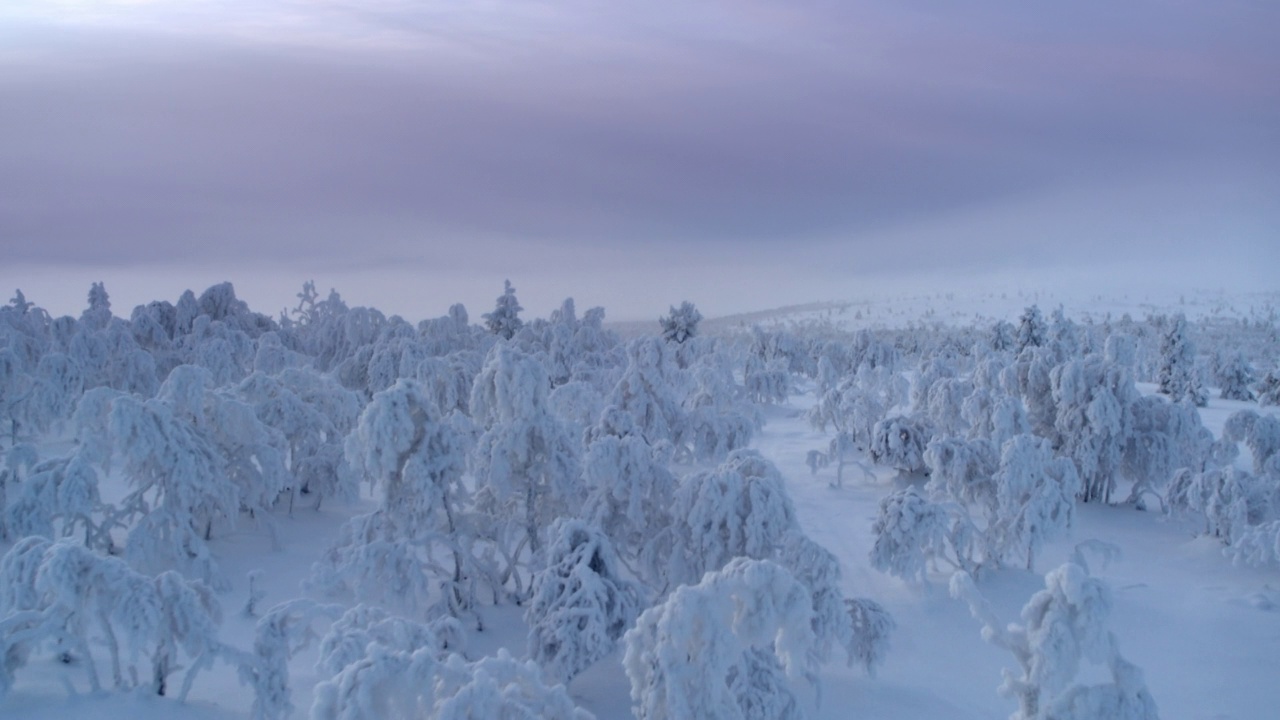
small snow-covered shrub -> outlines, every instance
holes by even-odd
[[[923,418],[899,416],[882,420],[875,425],[868,453],[873,462],[892,467],[904,474],[920,474],[927,471],[927,466],[924,461],[924,452],[933,435],[933,429]]]
[[[870,554],[873,566],[882,571],[909,580],[924,581],[929,560],[943,556],[949,528],[950,520],[944,507],[929,501],[911,489],[893,492],[881,501],[878,514],[872,528],[876,539]]]
[[[982,635],[988,642],[1011,652],[1019,664],[1020,676],[1007,670],[999,694],[1016,699],[1019,707],[1009,720],[1158,720],[1157,709],[1139,670],[1120,654],[1116,636],[1107,628],[1112,606],[1111,588],[1078,565],[1068,563],[1045,575],[1045,588],[1034,595],[1022,610],[1022,622],[1006,624],[999,620],[968,574],[958,573],[951,580],[951,595],[967,602],[974,617],[984,625]],[[1081,685],[1077,679],[1085,662],[1106,667],[1111,681],[1094,685]]]

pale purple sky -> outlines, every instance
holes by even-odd
[[[607,308],[612,319],[653,317],[686,298],[713,314],[859,296],[900,283],[1023,284],[1087,276],[1102,284],[1167,283],[1206,288],[1280,289],[1280,4],[1271,0],[871,1],[600,0],[4,0],[0,16],[0,301],[17,288],[55,312],[78,312],[90,281],[105,280],[118,311],[227,279],[260,311],[278,312],[308,278],[348,299],[416,319],[440,314],[459,300],[478,318],[510,277],[531,314],[544,315],[564,297]]]

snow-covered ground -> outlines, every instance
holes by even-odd
[[[1199,536],[1193,523],[1127,507],[1081,504],[1070,534],[1047,545],[1037,559],[1035,572],[1007,568],[982,576],[978,586],[1002,619],[1017,622],[1023,604],[1044,585],[1043,573],[1069,559],[1080,542],[1097,540],[1119,547],[1123,554],[1109,563],[1093,561],[1092,572],[1111,586],[1116,601],[1111,624],[1125,656],[1142,669],[1152,695],[1166,720],[1250,720],[1277,716],[1280,703],[1280,570],[1233,566],[1216,539]],[[873,543],[872,524],[882,497],[908,482],[884,467],[867,474],[847,470],[844,485],[834,488],[835,468],[809,469],[806,453],[826,446],[831,437],[811,427],[804,413],[815,401],[813,386],[803,382],[784,404],[765,407],[766,423],[752,445],[780,468],[805,533],[839,557],[846,597],[868,597],[882,603],[898,623],[887,659],[874,678],[838,663],[822,668],[820,698],[809,687],[796,687],[810,718],[983,719],[1007,717],[1015,702],[996,693],[1003,669],[1017,669],[1011,654],[985,642],[966,605],[947,592],[948,575],[939,569],[922,584],[909,583],[874,569],[867,555]],[[67,717],[211,719],[249,717],[253,695],[229,664],[219,664],[198,678],[186,703],[147,694],[86,694],[82,669],[41,655],[18,673],[15,686],[0,700],[0,718],[61,719]],[[322,511],[301,508],[279,519],[276,543],[250,522],[216,541],[213,549],[235,588],[220,597],[226,614],[221,639],[233,647],[252,647],[255,618],[239,613],[248,596],[246,577],[251,570],[264,571],[264,607],[305,594],[301,584],[343,520],[372,506],[368,500],[354,507],[328,503]],[[843,330],[921,322],[963,325],[1014,318],[1026,304],[1052,302],[1052,298],[1016,294],[979,298],[917,297],[894,301],[825,303],[709,322],[723,329],[758,323],[805,327],[825,324]],[[631,718],[630,688],[621,666],[619,649],[574,679],[568,688],[575,701],[602,720]],[[486,631],[471,636],[467,653],[475,658],[505,648],[518,657],[525,655],[526,631],[521,608],[509,606],[485,610]],[[1194,317],[1235,321],[1273,314],[1275,295],[1232,299],[1210,293],[1188,295],[1173,308]],[[294,717],[307,717],[318,676],[314,646],[290,661]],[[1144,313],[1156,308],[1147,298],[1100,299],[1073,306],[1075,318]],[[1231,413],[1256,404],[1212,399],[1199,414],[1216,437]],[[1246,449],[1237,462],[1246,468],[1250,460]],[[103,487],[104,500],[114,497],[111,487]]]
[[[1194,536],[1193,528],[1155,513],[1081,504],[1071,535],[1046,547],[1037,564],[1041,573],[1068,559],[1076,543],[1096,539],[1121,547],[1123,556],[1103,567],[1095,563],[1094,574],[1110,584],[1116,598],[1112,624],[1126,657],[1143,669],[1150,689],[1166,720],[1250,720],[1273,717],[1280,705],[1280,573],[1231,565],[1215,539]],[[806,451],[826,445],[826,437],[810,427],[803,415],[813,396],[803,388],[784,405],[771,407],[756,447],[781,468],[805,533],[837,555],[843,567],[845,595],[870,597],[882,603],[898,621],[890,655],[875,679],[837,664],[824,667],[820,703],[808,688],[801,688],[810,718],[983,719],[1007,717],[1014,703],[996,693],[1003,668],[1017,668],[1010,654],[984,642],[965,605],[947,595],[947,576],[937,573],[924,585],[910,584],[873,569],[868,559],[872,524],[880,499],[900,482],[891,470],[877,468],[875,479],[849,472],[843,487],[832,487],[834,467],[812,474],[805,462]],[[211,719],[247,717],[252,698],[228,666],[220,665],[198,679],[187,704],[149,696],[67,696],[64,681],[80,688],[84,680],[78,669],[42,659],[42,666],[25,668],[13,690],[0,703],[0,717],[51,720],[71,717]],[[280,547],[273,549],[265,536],[249,527],[219,542],[217,551],[230,577],[242,578],[253,568],[266,571],[267,604],[300,595],[300,585],[331,532],[354,508],[334,508],[321,511],[301,510],[280,521]],[[602,720],[631,718],[629,688],[617,652],[571,682],[574,699]],[[1022,604],[1043,585],[1042,575],[1021,570],[1002,570],[983,577],[979,586],[1003,619],[1016,622]],[[525,629],[518,607],[489,611],[487,632],[471,637],[470,653],[479,657],[505,647],[518,656],[525,651]],[[244,581],[222,599],[228,614],[222,630],[225,641],[243,648],[252,644],[253,620],[237,613],[246,598]],[[304,652],[291,663],[296,716],[305,716],[315,682],[314,652]],[[1227,414],[1248,404],[1215,400],[1202,413],[1207,425],[1217,434]]]

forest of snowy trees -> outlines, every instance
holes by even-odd
[[[925,325],[845,332],[828,327],[755,327],[711,334],[690,302],[674,306],[646,335],[625,340],[607,326],[601,307],[579,314],[570,298],[546,319],[527,319],[510,281],[479,325],[460,304],[418,325],[304,286],[296,307],[274,318],[251,310],[227,283],[116,313],[102,284],[93,284],[81,317],[52,317],[18,293],[0,315],[0,695],[11,689],[36,658],[57,657],[77,668],[85,689],[184,697],[214,665],[231,666],[254,695],[253,717],[374,718],[586,717],[564,686],[605,657],[622,658],[636,718],[796,718],[806,714],[796,689],[817,683],[816,667],[839,659],[872,674],[890,650],[894,620],[875,599],[844,596],[840,562],[801,529],[781,471],[751,446],[767,412],[804,386],[815,396],[807,419],[830,440],[807,455],[811,469],[836,467],[836,485],[890,467],[901,481],[885,489],[867,552],[875,568],[914,583],[953,571],[952,592],[971,606],[991,642],[1013,652],[1025,674],[1005,680],[1021,718],[1155,718],[1155,703],[1107,625],[1108,591],[1083,558],[1050,571],[1017,626],[997,620],[974,583],[1003,566],[1033,570],[1044,544],[1066,534],[1082,504],[1109,504],[1194,520],[1238,563],[1280,567],[1280,421],[1265,409],[1280,402],[1276,323],[1245,320],[1231,327],[1160,315],[1082,323],[1029,306],[1016,322],[964,328]],[[219,542],[235,530],[275,538],[282,520],[333,506],[352,508],[330,529],[296,598],[263,604],[257,578],[230,577],[220,563]],[[469,655],[465,638],[488,628],[496,608],[519,607],[529,630],[526,654]],[[294,708],[289,660],[306,648],[320,648],[313,707]],[[1219,439],[1199,419],[1212,386],[1224,398],[1257,404],[1232,414]],[[258,618],[251,646],[227,643],[218,630],[229,608]],[[1073,683],[1081,656],[1110,668],[1111,682],[1089,686]]]

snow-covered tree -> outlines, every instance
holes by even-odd
[[[988,344],[991,349],[997,352],[1003,352],[1016,350],[1018,341],[1017,328],[1006,320],[1000,320],[993,324],[990,330]]]
[[[112,318],[111,305],[108,294],[103,283],[99,282],[93,282],[88,294],[88,306],[81,315],[80,324],[89,331],[98,331],[106,329]]]
[[[1212,434],[1202,423],[1196,408],[1188,401],[1172,403],[1159,396],[1142,396],[1129,404],[1127,410],[1127,439],[1122,466],[1124,474],[1134,482],[1129,501],[1139,503],[1146,494],[1159,494],[1178,468],[1186,468],[1198,471],[1205,466],[1215,445]],[[1228,439],[1227,446],[1234,445]]]
[[[717,469],[695,474],[682,481],[672,501],[672,512],[675,517],[676,547],[672,558],[679,568],[674,576],[678,581],[695,582],[705,573],[717,570],[736,557],[769,558],[774,556],[788,531],[796,526],[795,512],[780,474],[774,465],[754,450],[735,450]]]
[[[510,340],[525,323],[517,316],[523,309],[516,298],[515,289],[509,280],[504,280],[504,293],[497,299],[494,311],[482,315],[490,332],[504,339]]]
[[[1175,473],[1166,493],[1166,511],[1173,514],[1203,516],[1205,534],[1220,538],[1224,544],[1231,545],[1250,532],[1251,528],[1270,519],[1273,502],[1278,497],[1276,481],[1264,477],[1259,477],[1233,467],[1224,467],[1197,473],[1184,467]]]
[[[345,462],[380,495],[376,511],[353,517],[313,569],[312,585],[328,594],[353,594],[359,601],[379,603],[402,611],[421,614],[435,601],[453,615],[475,611],[475,583],[481,573],[474,569],[470,547],[474,532],[463,516],[470,494],[463,482],[469,436],[458,415],[443,417],[414,380],[400,380],[391,388],[376,394],[345,443]]]
[[[1261,567],[1280,567],[1280,519],[1271,521],[1246,528],[1226,550],[1227,555],[1237,564]]]
[[[1019,320],[1019,324],[1016,330],[1016,343],[1015,350],[1020,353],[1028,347],[1039,347],[1045,345],[1047,338],[1048,330],[1038,305],[1033,305],[1026,308]]]
[[[1001,623],[968,574],[958,573],[951,579],[951,596],[967,601],[975,619],[982,623],[985,640],[1012,653],[1019,666],[1020,675],[1006,669],[999,694],[1016,699],[1019,707],[1010,720],[1158,720],[1157,709],[1139,670],[1120,654],[1116,636],[1107,628],[1113,604],[1110,588],[1102,581],[1089,576],[1082,566],[1068,563],[1045,575],[1045,589],[1036,593],[1022,610],[1022,623]],[[1110,682],[1085,686],[1078,681],[1085,663],[1103,666],[1110,675]]]
[[[587,491],[584,514],[609,536],[621,556],[632,563],[631,568],[642,580],[656,587],[665,587],[670,572],[673,537],[671,502],[677,487],[676,477],[666,468],[671,450],[651,447],[636,430],[631,416],[615,408],[607,408],[601,415],[598,423],[586,432],[587,447],[583,462],[583,475]]]
[[[578,520],[561,520],[549,530],[553,540],[547,551],[547,565],[532,576],[532,594],[524,616],[529,628],[528,642],[530,658],[542,665],[547,677],[567,685],[576,675],[610,652],[639,612],[640,596],[637,588],[620,575],[620,566],[609,539],[597,528]]]
[[[786,681],[813,673],[812,600],[809,591],[786,570],[772,561],[737,558],[719,571],[707,574],[699,584],[679,587],[664,602],[645,611],[625,637],[624,666],[630,681],[634,712],[639,720],[674,720],[678,718],[787,719],[803,717],[798,703]]]
[[[1032,346],[1023,350],[1014,361],[1001,371],[1001,381],[1008,393],[1021,398],[1031,430],[1034,434],[1044,437],[1054,437],[1057,410],[1053,395],[1051,374],[1056,362],[1048,350]]]
[[[1126,425],[1126,411],[1139,397],[1127,370],[1094,356],[1087,359],[1070,359],[1054,368],[1050,374],[1050,378],[1056,415],[1054,441],[1058,452],[1074,462],[1083,485],[1082,500],[1109,502],[1116,483],[1128,437]]]
[[[631,415],[637,430],[651,445],[666,441],[678,447],[682,445],[685,432],[685,418],[679,401],[686,381],[680,374],[665,344],[655,338],[641,338],[631,342],[626,348],[627,364],[623,374],[606,399],[606,407],[614,407]]]
[[[1235,442],[1243,442],[1248,448],[1252,457],[1254,474],[1263,476],[1268,461],[1280,451],[1280,418],[1267,414],[1260,414],[1251,410],[1240,410],[1228,417],[1223,429],[1223,438]]]
[[[975,391],[971,380],[956,378],[942,378],[933,384],[928,393],[926,404],[927,414],[939,435],[963,436],[967,434],[970,428],[963,412],[964,401]]]
[[[931,496],[957,503],[976,516],[986,518],[995,517],[998,506],[995,476],[999,466],[999,454],[992,442],[982,439],[968,441],[954,438],[940,438],[932,440],[927,447],[924,458],[929,470],[929,479],[926,489]]]
[[[290,503],[297,494],[314,497],[317,508],[326,497],[353,497],[356,489],[345,482],[342,471],[342,440],[355,426],[361,410],[359,398],[355,393],[343,387],[329,375],[321,375],[308,368],[286,367],[277,376],[256,372],[240,383],[236,390],[238,397],[251,405],[260,422],[280,434],[290,481]]]
[[[841,590],[841,570],[839,561],[833,554],[796,529],[786,534],[777,561],[791,572],[810,592],[813,612],[811,626],[815,635],[814,660],[823,663],[828,662],[837,646],[844,650],[850,665],[856,664],[871,676],[887,654],[890,635],[895,626],[893,619],[877,602],[865,598],[845,599]]]
[[[50,537],[70,537],[79,533],[85,546],[105,552],[115,549],[110,532],[110,521],[101,517],[98,474],[93,463],[86,459],[86,453],[76,452],[66,456],[58,457],[29,465],[24,479],[14,490],[0,521],[0,526],[13,536],[40,535]],[[18,457],[27,446],[19,446],[10,452],[11,458],[21,463],[25,458]]]
[[[998,550],[1002,556],[1021,555],[1026,557],[1028,570],[1032,569],[1035,555],[1045,542],[1068,529],[1074,518],[1075,499],[1081,490],[1081,481],[1071,461],[1055,456],[1048,441],[1029,435],[1020,435],[1008,441],[1002,449],[1000,467],[995,476],[997,511],[995,525],[987,530],[996,534]]]
[[[1255,400],[1255,395],[1251,387],[1255,381],[1255,374],[1253,368],[1240,351],[1236,351],[1232,353],[1219,352],[1215,357],[1214,366],[1214,378],[1220,389],[1220,398],[1229,400],[1250,401]]]
[[[671,306],[669,314],[659,318],[663,339],[673,343],[682,344],[698,335],[698,325],[704,317],[693,304],[686,300],[679,307]]]
[[[1185,316],[1179,313],[1171,321],[1161,338],[1160,353],[1161,360],[1157,378],[1160,392],[1175,401],[1186,398],[1202,408],[1207,402],[1207,394],[1201,383],[1196,366],[1196,347],[1190,336],[1190,331]]]
[[[891,493],[882,500],[872,530],[875,540],[870,555],[872,565],[882,571],[911,581],[924,582],[930,561],[945,557],[950,527],[950,519],[945,508],[928,500],[909,488]]]
[[[226,464],[214,444],[169,404],[153,398],[144,402],[125,395],[112,403],[109,432],[124,476],[132,491],[117,504],[125,517],[136,520],[126,541],[126,557],[137,567],[150,572],[172,568],[222,587],[226,585],[207,544],[216,523],[234,524],[241,508],[238,487],[227,479]]]
[[[342,613],[340,606],[323,604],[307,599],[294,599],[280,604],[268,610],[255,626],[252,652],[239,652],[234,655],[241,684],[247,685],[255,692],[250,714],[253,720],[283,720],[293,712],[289,667],[289,660],[321,638],[313,626],[319,621],[334,620]]]
[[[695,385],[683,404],[687,440],[693,461],[715,461],[723,458],[731,451],[748,445],[762,422],[758,409],[746,398],[727,367],[717,365],[709,359],[705,359],[690,370]]]
[[[542,363],[508,346],[494,346],[473,388],[470,404],[475,422],[483,430],[471,454],[471,465],[476,481],[478,506],[490,519],[486,534],[502,547],[509,564],[508,572],[523,561],[519,554],[526,545],[534,555],[541,551],[540,531],[558,517],[575,515],[583,499],[577,446],[550,409],[548,395],[550,384]]]
[[[1276,368],[1267,372],[1256,386],[1258,404],[1264,407],[1280,405],[1280,368]]]
[[[868,454],[872,461],[895,468],[902,474],[918,474],[926,471],[927,467],[924,461],[924,452],[933,435],[933,428],[922,416],[897,416],[880,421],[875,425]]]
[[[118,558],[99,555],[73,541],[52,542],[32,535],[18,542],[0,561],[0,619],[0,694],[11,685],[13,671],[24,665],[31,653],[42,647],[70,659],[83,668],[90,687],[95,693],[104,689],[97,662],[104,647],[114,688],[127,691],[143,684],[154,694],[166,695],[168,678],[182,668],[182,657],[189,663],[178,698],[185,698],[196,675],[223,651],[216,632],[222,616],[215,596],[205,585],[168,571],[154,578],[139,574]],[[140,664],[149,658],[150,668]]]
[[[575,706],[563,685],[548,686],[543,681],[540,667],[532,661],[517,661],[503,648],[497,655],[470,662],[455,653],[438,658],[435,648],[429,646],[410,651],[390,649],[378,643],[370,643],[367,657],[346,666],[336,676],[317,685],[311,713],[312,720],[411,720],[422,717],[444,720],[506,720],[516,718],[538,718],[548,720],[591,720],[593,716]]]

